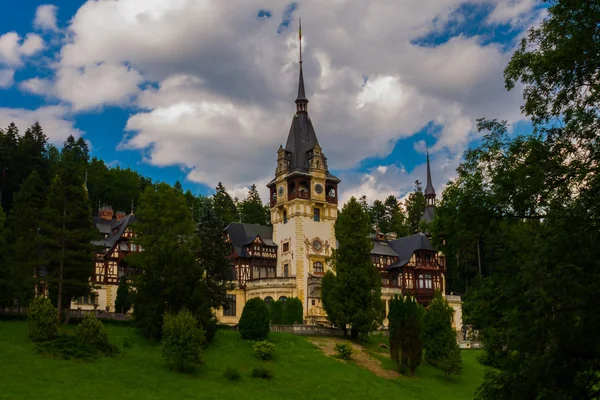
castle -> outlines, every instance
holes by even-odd
[[[269,200],[272,226],[232,223],[225,229],[224,240],[231,245],[231,259],[234,275],[235,289],[228,292],[228,306],[215,312],[221,323],[237,325],[247,299],[259,297],[268,302],[294,297],[301,299],[304,311],[304,322],[308,324],[328,324],[321,302],[321,278],[331,267],[327,260],[337,246],[335,230],[338,208],[338,186],[341,181],[329,172],[327,160],[319,143],[308,110],[308,101],[305,90],[301,57],[296,107],[285,147],[278,148],[275,176],[267,185],[270,191]],[[370,236],[373,244],[371,255],[373,265],[380,273],[382,281],[382,298],[388,311],[390,299],[397,295],[412,294],[422,305],[428,305],[436,291],[440,291],[454,308],[453,325],[459,331],[462,325],[462,312],[460,296],[446,294],[446,259],[431,243],[427,234],[419,232],[407,237],[397,238],[396,234],[378,232]],[[85,309],[98,308],[113,312],[119,278],[133,273],[127,265],[125,255],[143,250],[131,240],[135,234],[129,225],[135,220],[135,215],[117,212],[114,219],[112,207],[102,207],[93,222],[104,237],[96,243],[103,249],[97,255],[92,282],[95,288],[93,296],[73,300],[71,307]],[[429,158],[427,153],[427,183],[424,193],[427,204],[422,219],[429,223],[434,217],[436,196],[431,177]]]
[[[297,296],[303,304],[305,324],[327,324],[327,319],[321,303],[321,278],[330,268],[327,260],[337,246],[335,228],[338,210],[338,186],[341,181],[329,172],[327,160],[319,143],[309,115],[301,57],[296,111],[293,117],[286,144],[278,149],[275,176],[267,185],[270,190],[269,200],[272,226],[263,226],[254,224],[232,223],[226,228],[225,239],[231,246],[231,258],[235,273],[236,289],[228,292],[229,305],[216,313],[223,324],[237,324],[247,299],[259,297],[268,302]],[[427,234],[419,233],[398,239],[395,234],[379,232],[371,236],[373,247],[371,254],[374,268],[379,269],[382,280],[382,297],[388,310],[390,300],[395,295],[403,295],[409,292],[423,305],[428,305],[437,290],[444,295],[455,310],[453,321],[455,329],[460,330],[462,323],[461,297],[446,294],[446,261],[444,256],[433,247]],[[432,184],[429,158],[427,154],[427,183],[425,191],[426,207],[422,220],[430,222],[434,215],[436,194]]]

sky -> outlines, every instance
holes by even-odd
[[[38,120],[52,143],[59,145],[70,135],[86,139],[92,154],[111,166],[130,167],[155,180],[173,184],[178,180],[195,194],[210,195],[221,180],[233,196],[244,197],[250,184],[256,183],[264,201],[269,197],[265,184],[274,177],[278,147],[286,141],[295,108],[299,66],[298,18],[302,18],[303,67],[310,115],[331,172],[343,180],[339,188],[342,201],[364,194],[371,201],[393,194],[401,198],[414,189],[414,180],[425,181],[425,152],[429,149],[433,181],[439,196],[445,184],[454,178],[465,149],[476,145],[481,136],[476,130],[476,119],[482,117],[508,120],[514,133],[526,133],[531,126],[521,114],[522,88],[518,86],[509,92],[504,89],[503,70],[525,32],[544,18],[545,10],[538,0],[432,0],[410,1],[384,0],[300,0],[292,3],[279,0],[224,1],[220,0],[0,0],[0,127],[14,121],[22,131]]]

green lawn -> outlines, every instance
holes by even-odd
[[[25,322],[0,322],[0,399],[58,399],[62,400],[125,399],[145,400],[158,399],[234,399],[239,400],[266,399],[373,399],[390,398],[406,400],[419,399],[470,399],[483,377],[484,368],[476,361],[477,351],[463,351],[463,374],[445,383],[442,373],[424,365],[417,370],[417,378],[400,378],[394,381],[381,378],[351,362],[344,362],[324,355],[304,338],[288,334],[271,334],[270,339],[277,345],[275,359],[264,362],[254,358],[251,343],[241,340],[237,332],[219,331],[213,343],[203,354],[204,363],[194,376],[172,373],[164,364],[159,347],[137,336],[134,328],[107,326],[111,342],[122,348],[123,338],[128,337],[135,342],[132,347],[123,349],[123,354],[115,358],[101,358],[93,362],[71,361],[47,358],[35,354],[33,345],[27,337],[27,331]],[[249,376],[251,368],[263,364],[274,372],[273,380],[258,380]],[[242,372],[242,380],[232,383],[223,379],[223,371],[230,366],[239,367]],[[377,353],[375,345],[372,353]]]

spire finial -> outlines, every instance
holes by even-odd
[[[299,18],[299,50],[300,48],[299,58],[300,72],[299,77],[298,96],[296,100],[297,108],[297,113],[306,113],[307,109],[308,99],[306,98],[304,82],[303,76],[303,72],[302,63],[303,65],[302,56],[302,34],[301,21]]]
[[[435,190],[432,183],[431,175],[430,162],[427,143],[426,141],[426,153],[427,175],[427,179],[425,191],[424,193],[426,198],[431,197],[431,198],[435,198]]]

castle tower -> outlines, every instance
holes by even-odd
[[[299,79],[296,112],[293,117],[285,148],[280,145],[277,155],[277,165],[274,179],[269,183],[271,219],[273,226],[273,241],[278,245],[278,256],[277,277],[295,277],[297,295],[303,303],[305,319],[314,320],[323,314],[320,299],[320,278],[329,268],[327,260],[336,244],[334,226],[337,216],[338,190],[339,179],[329,173],[326,158],[320,146],[308,112],[308,101],[305,90],[302,63],[302,55],[300,46]],[[299,36],[301,41],[301,29]]]
[[[424,193],[426,204],[423,216],[422,215],[421,221],[426,221],[424,222],[429,223],[433,220],[435,212],[436,195],[435,190],[432,183],[430,165],[429,155],[427,150],[427,178],[426,187]],[[430,237],[430,232],[425,232],[426,237]]]

